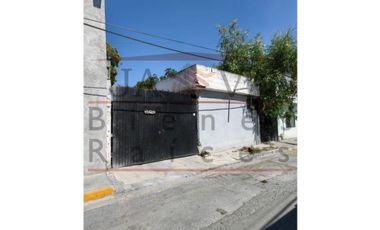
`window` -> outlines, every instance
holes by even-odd
[[[100,9],[101,8],[101,4],[102,0],[93,0],[93,6]]]
[[[286,118],[286,128],[290,128],[295,127],[295,118],[293,117],[291,118]]]

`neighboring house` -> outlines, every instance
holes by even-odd
[[[293,138],[297,137],[297,119],[295,118],[280,118],[282,119],[278,119],[278,136],[280,140],[286,139]]]
[[[174,92],[178,93],[188,91],[196,92],[197,100],[197,106],[198,136],[200,151],[203,149],[212,152],[227,149],[232,147],[247,146],[261,143],[260,136],[259,118],[255,106],[255,102],[259,95],[259,90],[249,79],[243,76],[200,65],[193,65],[177,73],[175,77],[162,80],[155,85],[155,90]]]

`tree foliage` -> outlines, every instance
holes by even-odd
[[[161,76],[161,80],[167,78],[173,78],[177,75],[177,71],[175,69],[171,68],[167,68],[166,70],[165,68],[165,72],[163,76]]]
[[[154,85],[158,83],[161,80],[168,78],[173,78],[176,76],[177,72],[176,70],[171,68],[166,68],[165,71],[164,75],[163,75],[159,77],[155,74],[153,74],[146,79],[142,81],[137,82],[136,86],[137,88],[146,89],[153,89]]]
[[[107,41],[106,46],[107,56],[107,60],[109,60],[111,64],[110,69],[110,75],[111,85],[113,85],[116,81],[117,69],[118,65],[121,60],[121,58],[119,54],[118,53],[117,49],[113,48]]]
[[[152,74],[154,75],[148,76],[148,78],[142,81],[137,82],[136,87],[142,89],[152,89],[156,83],[160,80],[156,74]]]
[[[232,21],[228,26],[220,26],[219,29],[220,36],[219,47],[220,52],[223,57],[223,61],[218,64],[217,68],[223,70],[242,75],[251,79],[259,87],[261,95],[259,99],[260,107],[260,111],[265,115],[273,118],[284,117],[295,117],[294,100],[297,96],[297,44],[292,30],[274,35],[269,46],[265,46],[262,38],[259,33],[251,39],[247,39],[248,34],[247,31],[241,30],[238,26],[236,21]]]

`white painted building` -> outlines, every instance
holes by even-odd
[[[155,90],[174,92],[193,91],[196,93],[198,102],[198,134],[200,150],[205,149],[210,152],[217,151],[234,147],[255,145],[260,143],[260,135],[259,118],[254,106],[254,101],[259,95],[259,90],[249,79],[243,76],[200,65],[193,65],[179,72],[175,78],[169,78],[156,83]]]
[[[293,118],[289,119],[283,118],[279,119],[278,120],[278,136],[280,140],[292,138],[296,138],[297,136],[297,119]],[[295,103],[297,102],[295,101],[294,101]]]

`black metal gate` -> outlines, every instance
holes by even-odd
[[[186,94],[180,94],[150,90],[145,90],[133,88],[120,87],[115,89],[112,101],[112,167],[119,167],[181,157],[196,154],[198,151],[197,147],[198,143],[197,126],[196,96],[190,93]]]

